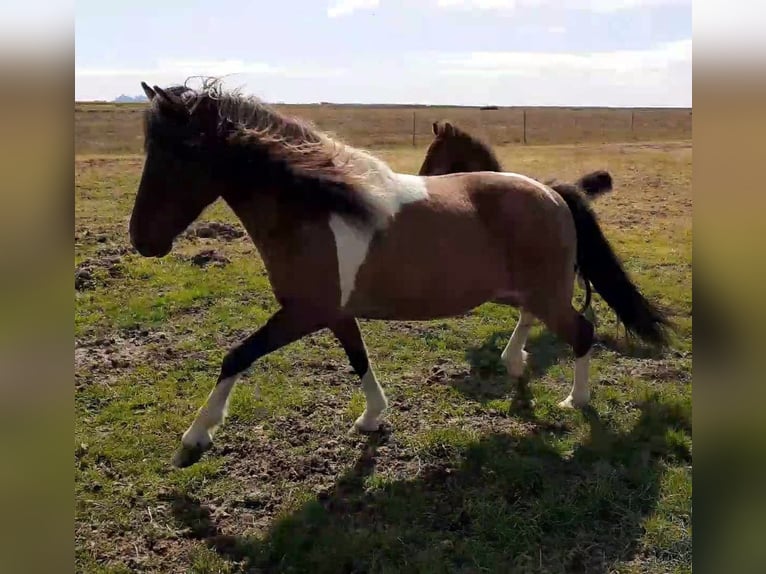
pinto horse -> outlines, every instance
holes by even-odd
[[[523,343],[530,325],[525,318],[535,316],[572,347],[576,358],[573,388],[561,407],[581,407],[589,401],[588,372],[594,326],[571,306],[577,238],[587,247],[587,266],[614,259],[585,203],[574,209],[552,188],[520,175],[481,173],[428,177],[396,173],[374,156],[339,142],[298,119],[286,117],[258,99],[223,90],[217,81],[204,81],[202,88],[142,86],[151,103],[145,114],[145,161],[128,229],[133,247],[144,257],[162,257],[170,253],[175,238],[211,204],[221,197],[241,220],[263,260],[280,309],[261,327],[226,353],[215,385],[184,435],[172,461],[180,468],[195,463],[211,445],[214,430],[223,422],[234,383],[257,359],[325,327],[337,337],[361,383],[367,407],[353,425],[362,432],[378,430],[387,400],[368,357],[357,319],[424,320],[460,315],[485,302],[494,301],[520,306],[525,312],[502,355],[511,375],[520,376],[524,367]],[[622,274],[605,271],[599,277],[620,299],[615,309],[644,339],[660,344],[665,341],[662,318]]]
[[[478,172],[482,171],[505,172],[499,161],[489,145],[474,135],[469,133],[448,121],[432,123],[434,138],[429,146],[418,174],[422,176],[431,176],[467,172]],[[612,191],[612,178],[608,172],[599,170],[586,174],[573,184],[550,180],[543,182],[567,199],[582,191],[586,199],[591,200]],[[580,286],[586,291],[586,298],[580,312],[589,314],[591,320],[595,321],[595,313],[591,305],[592,290],[590,282],[578,271],[577,276]]]

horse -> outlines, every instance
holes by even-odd
[[[328,329],[342,346],[365,394],[365,409],[351,427],[361,432],[377,432],[388,403],[368,355],[357,319],[414,321],[457,316],[491,300],[521,307],[525,311],[502,355],[510,373],[517,378],[524,369],[523,342],[530,326],[527,317],[537,317],[572,348],[575,356],[574,380],[570,395],[560,403],[563,408],[583,407],[589,402],[588,374],[594,326],[571,306],[576,238],[586,247],[583,270],[603,269],[594,284],[617,293],[616,312],[645,339],[661,345],[667,340],[662,318],[625,276],[608,266],[614,258],[586,204],[570,210],[563,198],[549,187],[523,175],[479,173],[427,177],[398,173],[372,154],[339,141],[302,120],[284,115],[255,97],[224,89],[218,80],[205,80],[201,87],[141,85],[149,101],[144,117],[144,163],[129,223],[130,242],[141,256],[160,258],[171,252],[174,240],[212,203],[221,198],[241,221],[263,261],[279,308],[262,326],[226,352],[215,384],[181,439],[172,461],[179,468],[196,463],[211,446],[215,430],[224,422],[233,385],[258,359],[318,330]]]
[[[436,122],[431,125],[434,138],[429,146],[418,174],[422,176],[430,176],[466,172],[476,172],[485,171],[504,172],[499,160],[489,145],[481,139],[448,121]],[[543,182],[565,197],[579,192],[583,193],[586,199],[592,200],[613,190],[613,182],[610,174],[602,169],[584,175],[573,184],[558,181],[554,179]],[[596,324],[596,315],[591,305],[592,289],[590,283],[578,271],[576,275],[580,287],[585,291],[585,300],[580,311]]]

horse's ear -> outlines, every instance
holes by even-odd
[[[448,121],[446,121],[443,125],[443,135],[447,136],[448,137],[453,137],[455,134],[455,129],[453,125]]]
[[[158,86],[154,85],[153,90],[160,99],[160,101],[165,103],[172,104],[177,103],[175,99],[169,94],[164,90]]]
[[[141,86],[145,94],[149,101],[151,101],[156,97],[156,93],[149,86],[149,85],[142,81]]]
[[[182,113],[182,115],[189,115],[189,111],[181,99],[174,95],[168,93],[157,85],[153,86],[153,90],[156,94],[160,106],[170,113]]]
[[[441,129],[438,121],[434,121],[432,125],[432,131],[435,136],[438,136],[440,132],[440,128]]]

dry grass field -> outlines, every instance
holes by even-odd
[[[196,466],[179,471],[168,464],[181,435],[211,387],[226,349],[262,324],[276,307],[259,255],[226,205],[213,205],[163,260],[143,259],[130,248],[126,225],[142,168],[141,105],[76,104],[75,388],[76,560],[79,572],[292,572],[296,573],[691,572],[692,456],[691,405],[692,371],[692,154],[689,111],[636,111],[631,132],[629,110],[527,110],[529,146],[519,145],[520,110],[416,109],[417,145],[411,146],[412,109],[332,106],[290,106],[290,110],[383,157],[399,172],[417,171],[430,138],[430,121],[448,118],[489,138],[506,168],[540,178],[572,179],[591,169],[609,169],[616,189],[594,205],[609,240],[642,290],[669,311],[678,328],[671,348],[660,353],[624,341],[605,303],[595,295],[599,338],[592,361],[593,408],[584,412],[559,410],[555,404],[568,393],[573,368],[571,351],[538,325],[529,340],[530,370],[520,386],[507,377],[498,357],[519,316],[514,309],[487,304],[458,319],[423,322],[361,322],[371,359],[391,402],[385,430],[367,437],[346,432],[363,407],[363,396],[338,344],[324,331],[260,360],[234,391],[230,414],[213,447]]]
[[[281,111],[313,121],[319,128],[333,133],[356,146],[376,148],[412,145],[413,115],[416,147],[430,142],[432,121],[451,119],[472,133],[480,135],[495,145],[517,144],[523,141],[523,108],[502,108],[495,110],[461,107],[417,107],[395,106],[382,107],[326,104],[322,105],[276,105]],[[679,109],[530,108],[526,110],[527,120],[527,143],[532,145],[574,143],[590,143],[691,140],[692,110]],[[75,107],[75,154],[124,153],[142,153],[142,104],[78,103]]]

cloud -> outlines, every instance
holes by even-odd
[[[120,94],[140,94],[139,82],[143,80],[163,86],[183,82],[189,77],[202,75],[225,76],[225,87],[239,87],[268,101],[307,102],[327,101],[373,103],[431,103],[469,105],[487,104],[537,106],[690,106],[692,98],[692,40],[686,39],[645,49],[571,53],[562,52],[409,52],[396,59],[376,59],[372,56],[358,58],[345,64],[345,69],[305,64],[291,66],[273,63],[232,60],[161,60],[154,66],[126,69],[76,68],[76,98],[82,100],[103,99],[110,100]]]
[[[687,107],[692,105],[692,40],[686,39],[657,45],[650,49],[571,53],[563,52],[480,52],[451,53],[425,52],[409,54],[407,67],[389,75],[400,78],[397,85],[401,94],[387,96],[392,101],[401,100],[404,93],[417,94],[417,98],[409,97],[409,101],[429,101],[434,103],[475,105],[484,104],[532,106],[672,106]],[[379,86],[389,85],[379,72]],[[379,88],[377,98],[384,96]]]
[[[448,9],[460,9],[501,10],[514,10],[520,2],[517,0],[437,0],[437,6]]]
[[[277,66],[263,62],[246,62],[242,60],[230,59],[222,60],[159,60],[154,68],[75,68],[75,77],[175,76],[182,79],[192,76],[223,76],[240,74],[255,75],[275,75],[285,77],[315,78],[341,75],[346,71],[341,68],[323,68],[312,66]]]
[[[455,10],[481,10],[511,13],[520,8],[537,8],[545,6],[549,8],[600,13],[606,13],[617,12],[631,9],[678,5],[691,7],[692,0],[436,0],[436,5],[441,8]]]
[[[565,9],[607,13],[631,9],[658,6],[683,5],[691,6],[693,0],[431,0],[427,3],[434,3],[438,8],[457,10],[480,10],[510,12],[523,7],[533,8],[545,6]],[[327,7],[327,15],[331,18],[345,16],[360,10],[369,10],[379,7],[381,0],[335,0]]]
[[[459,54],[428,55],[428,59],[436,62],[441,74],[479,76],[485,75],[534,76],[553,74],[564,70],[605,74],[617,79],[620,75],[663,71],[674,65],[686,65],[691,72],[692,50],[692,39],[686,39],[678,41],[662,44],[654,48],[645,50],[622,50],[603,52],[575,53],[539,52],[475,52]]]
[[[327,9],[327,15],[331,18],[335,18],[348,15],[359,10],[369,10],[379,6],[379,0],[337,0],[331,2]]]
[[[337,80],[347,73],[346,68],[317,66],[308,64],[294,65],[277,65],[264,62],[249,62],[233,59],[211,60],[167,60],[159,60],[154,67],[130,68],[97,68],[81,67],[75,69],[75,90],[78,99],[111,99],[120,93],[140,92],[139,83],[142,81],[163,86],[184,83],[187,79],[197,77],[221,77],[226,87],[239,87],[243,85],[252,85],[268,78],[268,84],[283,81],[311,81],[333,79]]]

